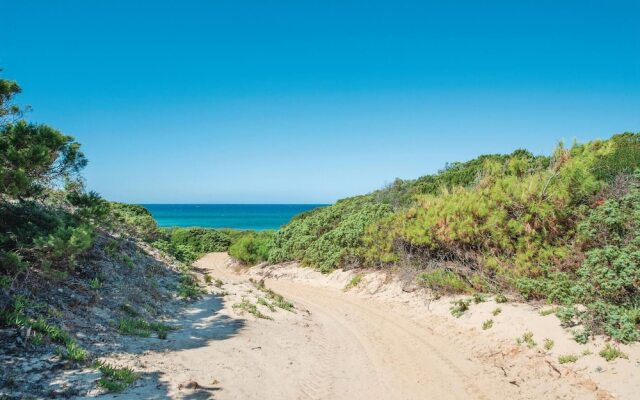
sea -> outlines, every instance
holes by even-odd
[[[287,223],[296,215],[315,208],[325,206],[324,204],[140,204],[150,211],[160,227],[194,227],[217,228],[231,228],[241,230],[261,230],[278,229],[283,225]]]

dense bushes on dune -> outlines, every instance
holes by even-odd
[[[604,332],[622,341],[639,340],[637,325],[640,321],[640,225],[640,173],[640,134],[626,133],[607,139],[565,147],[560,144],[550,157],[534,156],[527,151],[517,150],[511,154],[482,156],[468,162],[450,164],[436,174],[409,181],[398,180],[385,188],[368,195],[344,199],[334,205],[302,214],[276,233],[270,253],[270,262],[297,260],[326,272],[338,267],[353,266],[391,267],[403,265],[417,270],[419,283],[442,292],[494,291],[513,290],[528,298],[536,298],[569,305],[580,303],[587,307],[581,312],[571,306],[561,309],[566,323],[584,322],[589,332]]]

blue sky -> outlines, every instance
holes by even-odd
[[[25,90],[18,100],[33,107],[30,119],[52,125],[80,141],[90,162],[85,172],[88,187],[113,200],[142,203],[319,203],[370,191],[398,177],[413,178],[439,170],[447,161],[466,160],[483,153],[509,152],[520,147],[548,154],[559,139],[586,141],[624,131],[640,131],[640,1],[385,1],[151,1],[0,1],[3,31],[0,61],[4,77],[18,80]]]

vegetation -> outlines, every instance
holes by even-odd
[[[437,268],[430,271],[421,273],[417,275],[416,280],[419,285],[431,288],[433,290],[439,293],[446,293],[455,294],[468,292],[471,288],[466,281],[461,278],[458,274],[452,271],[439,268]]]
[[[158,322],[149,322],[140,318],[125,318],[119,320],[117,325],[119,334],[145,337],[149,337],[154,331],[160,339],[166,339],[167,333],[175,328]]]
[[[342,200],[329,207],[319,208],[303,213],[293,218],[291,222],[276,232],[268,259],[272,262],[278,262],[298,260],[305,265],[315,266],[324,272],[328,272],[340,266],[353,265],[359,265],[363,262],[365,253],[364,242],[364,235],[366,228],[383,217],[389,215],[392,210],[389,205],[377,203],[373,195],[368,195]]]
[[[33,308],[38,308],[37,305],[30,304],[24,297],[16,296],[12,306],[4,310],[0,310],[0,324],[3,326],[8,326],[20,328],[30,328],[35,332],[34,339],[36,345],[42,344],[46,338],[52,342],[63,345],[57,348],[57,353],[61,356],[72,361],[84,361],[88,356],[88,352],[80,346],[72,336],[61,328],[51,323],[42,317],[33,317],[28,315],[26,310],[28,307]]]
[[[207,253],[227,251],[230,245],[241,237],[250,233],[228,229],[211,229],[192,227],[194,228],[173,228],[161,229],[157,238],[154,242],[154,246],[172,255],[177,259],[185,264],[189,265]]]
[[[493,327],[494,321],[491,319],[487,319],[489,320],[485,320],[482,325],[482,329],[485,330],[489,329]]]
[[[555,344],[553,340],[548,338],[545,338],[543,342],[543,347],[544,345],[545,350],[549,351],[550,350],[554,347]]]
[[[495,302],[507,301],[502,292],[517,293],[526,299],[541,299],[561,306],[558,312],[567,325],[583,324],[586,330],[577,339],[582,340],[589,335],[604,333],[621,342],[640,340],[640,255],[640,133],[623,133],[610,138],[566,147],[561,143],[550,156],[536,156],[521,149],[507,155],[485,155],[466,162],[449,164],[440,172],[411,181],[397,180],[392,184],[371,194],[344,199],[333,205],[301,214],[277,232],[269,244],[268,261],[275,262],[296,260],[325,272],[340,267],[365,266],[383,268],[399,266],[414,270],[417,283],[438,293],[496,293]],[[465,311],[461,302],[451,309],[457,316]],[[583,304],[587,309],[578,311],[573,304]]]
[[[599,352],[599,355],[605,359],[607,361],[612,361],[618,358],[623,358],[627,359],[629,357],[618,348],[614,346],[609,343],[607,343],[603,349]]]
[[[558,357],[559,364],[574,363],[578,360],[579,357],[577,355],[573,354],[565,354],[567,355],[562,355]]]
[[[468,310],[471,303],[471,299],[460,299],[453,302],[452,303],[452,307],[451,305],[450,310],[451,314],[457,318],[461,316]]]
[[[95,366],[102,374],[102,376],[98,381],[98,385],[110,392],[119,392],[125,389],[133,383],[138,377],[132,369],[128,368],[117,368],[105,362],[96,361]]]
[[[255,287],[259,290],[265,293],[267,298],[271,301],[274,306],[285,310],[293,312],[294,308],[295,308],[293,304],[287,300],[281,295],[275,292],[271,289],[266,287],[263,280],[257,281],[252,280]]]
[[[258,318],[267,319],[271,320],[272,318],[264,314],[258,309],[256,305],[252,303],[247,299],[243,298],[241,302],[237,303],[232,306],[235,309],[242,311],[247,312],[253,315]]]
[[[345,291],[358,286],[362,279],[363,275],[362,274],[358,274],[354,276],[353,276],[349,283],[346,285],[344,289]]]
[[[525,344],[526,344],[528,348],[533,348],[538,344],[534,341],[533,337],[533,333],[531,332],[525,332],[522,336],[521,338],[517,338],[516,341],[518,345]]]
[[[251,265],[268,260],[270,251],[273,243],[274,233],[273,231],[260,231],[262,232],[249,233],[242,236],[229,247],[229,254],[233,257],[242,262]]]

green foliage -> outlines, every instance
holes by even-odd
[[[502,311],[503,310],[499,307],[495,308],[492,312],[492,315],[495,316],[499,315]]]
[[[251,280],[256,288],[261,291],[265,293],[267,297],[271,301],[274,306],[288,311],[294,312],[294,305],[283,297],[283,296],[275,292],[271,289],[266,287],[263,280],[259,281],[255,281]]]
[[[30,327],[36,334],[36,345],[41,345],[45,338],[53,342],[61,344],[64,347],[58,347],[57,352],[63,357],[72,361],[84,361],[88,356],[88,352],[80,346],[72,336],[61,328],[51,323],[46,319],[42,317],[31,316],[27,314],[27,308],[37,308],[24,297],[18,296],[13,299],[13,304],[8,308],[0,311],[0,326],[19,327]]]
[[[362,274],[355,274],[357,275],[353,276],[349,283],[347,285],[346,284],[344,289],[345,291],[358,286],[362,279]]]
[[[458,299],[460,300],[453,301],[451,306],[450,309],[451,314],[457,318],[461,317],[464,313],[468,310],[471,303],[471,299]]]
[[[494,322],[492,319],[488,319],[483,322],[482,327],[483,330],[487,330],[493,327]]]
[[[87,224],[83,224],[78,226],[61,226],[46,236],[38,238],[34,241],[35,250],[46,260],[45,267],[57,267],[54,269],[59,269],[63,266],[67,268],[71,268],[75,267],[78,257],[92,246],[93,240],[93,227]]]
[[[200,228],[173,228],[168,231],[171,238],[171,242],[177,245],[182,245],[191,247],[196,254],[203,254],[211,252],[219,252],[226,251],[232,243],[232,237],[229,230],[219,230]]]
[[[614,360],[618,358],[622,358],[626,359],[629,357],[624,353],[617,347],[611,345],[610,343],[606,343],[605,347],[599,352],[599,355],[609,362]]]
[[[167,325],[157,322],[149,322],[141,318],[123,318],[118,321],[117,326],[119,334],[145,337],[149,337],[153,331],[160,337],[158,338],[166,338],[166,333],[174,329]]]
[[[102,377],[98,381],[98,385],[110,392],[119,392],[130,386],[138,377],[132,369],[128,368],[117,368],[107,363],[99,361],[95,361],[94,367],[102,373]]]
[[[578,343],[582,344],[586,344],[588,342],[590,335],[590,331],[587,329],[581,329],[573,332],[574,340]]]
[[[495,303],[505,303],[508,301],[507,297],[503,294],[501,293],[499,293],[494,296]]]
[[[113,225],[125,234],[142,239],[151,243],[158,238],[160,234],[157,224],[152,215],[147,209],[142,206],[113,202],[109,202],[109,208],[110,220]]]
[[[358,265],[362,263],[364,255],[363,236],[366,228],[392,212],[389,205],[376,203],[372,196],[360,196],[341,200],[331,206],[315,209],[299,215],[276,233],[272,248],[269,254],[269,261],[276,262],[299,260],[304,264],[319,268],[323,272],[328,272],[342,265]]]
[[[266,319],[271,320],[272,318],[264,314],[258,310],[256,305],[252,303],[247,299],[243,298],[241,302],[233,305],[233,309],[234,309],[250,313],[251,314],[258,318]]]
[[[170,254],[183,263],[189,265],[207,253],[227,251],[230,245],[245,235],[251,234],[250,232],[240,231],[229,229],[186,228],[185,228],[169,228],[160,230],[160,234],[153,244],[157,248]]]
[[[516,341],[518,345],[524,344],[523,343],[527,345],[528,348],[533,348],[538,344],[534,341],[533,337],[533,333],[528,331],[523,334],[521,338],[516,338],[518,339]]]
[[[543,342],[543,346],[545,349],[545,350],[549,351],[553,348],[555,344],[553,340],[548,338],[545,338]]]
[[[577,355],[573,354],[566,354],[558,357],[558,360],[560,364],[575,363],[578,359],[579,358]]]
[[[470,290],[470,286],[464,279],[454,272],[446,269],[439,268],[430,271],[417,274],[416,281],[419,285],[427,287],[439,293],[450,293],[454,294],[466,292]]]
[[[0,127],[0,197],[23,199],[41,196],[46,188],[67,181],[75,181],[79,179],[79,171],[86,166],[87,160],[80,151],[80,146],[73,137],[67,136],[52,128],[45,125],[30,124],[23,120]]]
[[[245,264],[253,265],[263,261],[267,261],[269,257],[269,253],[272,247],[275,233],[272,231],[262,231],[260,232],[250,233],[243,236],[233,243],[229,248],[229,255]]]
[[[207,292],[198,284],[197,279],[192,275],[187,272],[183,272],[180,276],[177,289],[178,296],[184,299],[189,299],[196,298]]]

